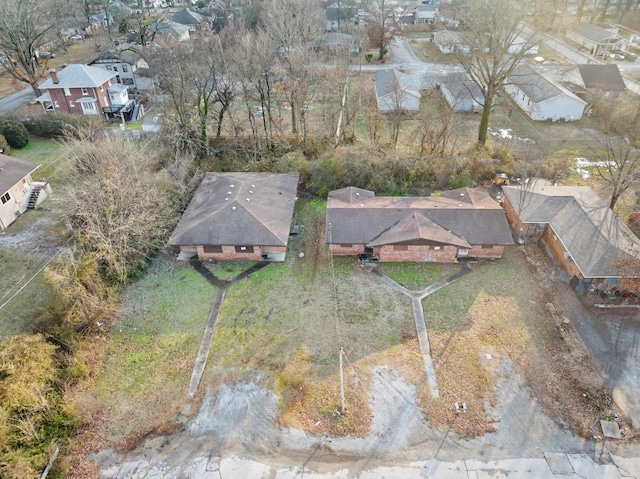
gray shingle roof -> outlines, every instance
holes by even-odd
[[[111,79],[115,78],[116,74],[101,68],[78,64],[72,64],[57,72],[59,83],[55,84],[51,78],[40,85],[40,89],[65,88],[83,88],[97,87],[104,84]]]
[[[517,86],[521,90],[530,98],[537,103],[562,95],[567,95],[580,101],[575,95],[555,84],[543,76],[536,72],[526,64],[520,64],[514,70],[509,77],[510,82]]]
[[[606,30],[586,22],[582,22],[569,28],[570,30],[584,37],[597,43],[603,43],[608,39],[616,36],[610,32]]]
[[[586,88],[592,89],[593,88],[600,89],[604,91],[626,91],[626,86],[617,65],[615,64],[604,65],[588,64],[577,66]]]
[[[327,220],[326,243],[378,245],[406,242],[427,242],[457,245],[463,247],[467,245],[500,244],[514,244],[503,209],[483,191],[464,188],[448,192],[442,197],[375,197],[375,193],[350,187],[330,192],[327,205]],[[361,193],[357,198],[355,192]]]
[[[454,99],[461,101],[466,99],[475,100],[480,104],[484,104],[484,97],[479,87],[471,80],[466,72],[455,72],[447,75],[442,79],[442,83],[446,85],[446,87],[449,91]]]
[[[207,173],[169,240],[169,245],[238,245],[283,246],[287,245],[298,182],[299,174],[255,173]]]
[[[0,196],[7,192],[25,177],[37,169],[39,165],[30,161],[25,160],[9,156],[4,154],[0,154]]]
[[[207,20],[204,16],[196,12],[189,10],[183,10],[183,11],[176,13],[172,15],[171,20],[177,23],[184,25],[199,25],[203,23]]]
[[[504,194],[516,210],[520,209],[519,216],[524,223],[548,223],[562,243],[585,278],[620,277],[619,273],[614,269],[613,264],[620,259],[640,256],[640,241],[616,216],[590,187],[548,186],[537,184],[529,191],[520,187],[503,187]]]

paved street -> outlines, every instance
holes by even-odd
[[[32,88],[29,86],[13,94],[0,99],[0,114],[8,114],[12,113],[19,108],[27,104],[32,101],[36,98]]]

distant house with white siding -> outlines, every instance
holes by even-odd
[[[506,93],[510,95],[515,102],[531,119],[541,121],[573,121],[581,119],[586,102],[575,95],[565,88],[556,84],[535,71],[527,65],[519,64],[508,78],[504,88]]]

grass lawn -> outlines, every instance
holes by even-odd
[[[39,256],[31,255],[17,249],[1,248],[0,253],[0,302],[3,306],[0,310],[0,339],[10,335],[33,332],[39,310],[48,306],[52,298],[51,290],[46,284],[42,273],[38,274],[29,282],[27,281],[43,267],[48,258]],[[24,288],[17,294],[20,288]]]
[[[370,423],[368,384],[373,366],[388,364],[416,386],[419,402],[429,423],[438,426],[453,421],[451,403],[466,400],[470,412],[455,422],[455,431],[466,436],[482,435],[493,427],[487,419],[486,405],[492,403],[496,368],[501,358],[524,364],[540,364],[540,356],[553,336],[544,307],[549,300],[547,292],[537,284],[521,249],[508,249],[502,260],[472,266],[472,274],[422,300],[441,398],[431,397],[417,340],[410,299],[367,272],[353,257],[329,257],[324,242],[324,201],[300,199],[296,206],[294,222],[303,226],[291,241],[286,262],[269,265],[227,288],[200,391],[217,384],[223,370],[230,377],[262,375],[280,396],[280,425],[305,429],[311,433],[360,436],[368,434]],[[96,382],[96,397],[110,409],[111,422],[104,439],[115,440],[138,437],[179,416],[189,402],[187,392],[193,362],[214,294],[214,288],[188,266],[165,256],[157,259],[146,277],[132,285],[124,300],[120,318],[113,327],[103,366]],[[412,290],[421,289],[459,270],[459,265],[398,263],[377,265],[381,271]],[[359,386],[347,388],[347,409],[353,412],[338,420],[331,414],[339,404],[338,353],[343,346],[347,361],[346,383]],[[223,262],[209,266],[221,279],[229,279],[253,263]]]
[[[54,186],[60,183],[64,180],[64,174],[67,161],[63,145],[59,141],[30,135],[28,144],[24,148],[11,150],[11,156],[31,161],[40,165],[40,167],[33,175],[33,179],[36,180],[43,178],[48,181]]]
[[[191,372],[200,341],[215,292],[203,277],[187,264],[174,262],[169,257],[161,256],[154,261],[147,275],[132,285],[123,299],[121,315],[112,327],[111,335],[95,385],[95,395],[99,402],[111,407],[112,426],[107,432],[112,439],[119,440],[140,431],[147,432],[163,422],[175,417],[186,399]]]

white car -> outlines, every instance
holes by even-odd
[[[85,38],[83,37],[85,36],[77,34],[79,35],[74,35],[69,38],[72,40],[81,40]]]

